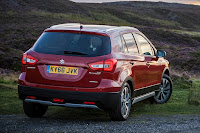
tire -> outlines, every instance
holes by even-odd
[[[111,120],[116,121],[125,121],[128,117],[130,113],[131,107],[131,89],[128,83],[124,83],[122,87],[119,99],[117,102],[118,102],[116,109],[113,109],[115,110],[109,112],[109,117],[110,115]]]
[[[151,103],[155,102],[153,103],[159,104],[163,104],[167,102],[170,98],[172,93],[173,84],[171,79],[168,75],[164,74],[161,80],[161,82],[160,87],[158,91],[155,91],[155,95],[150,101]]]
[[[36,103],[30,103],[23,101],[23,106],[24,112],[28,117],[35,118],[41,118],[46,112],[48,108],[48,106]]]

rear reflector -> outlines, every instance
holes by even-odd
[[[116,67],[117,61],[116,59],[108,59],[104,61],[100,61],[92,63],[89,64],[90,68],[93,70],[104,71],[102,70],[107,71],[114,71]]]
[[[22,58],[22,62],[21,60],[22,64],[26,65],[24,64],[32,65],[36,64],[38,60],[32,56],[31,55],[27,55],[27,53],[24,53]]]
[[[65,99],[53,98],[53,102],[61,102],[61,103],[65,101],[63,100]]]
[[[85,100],[84,104],[95,104],[95,102],[86,102]]]
[[[32,96],[27,96],[28,99],[36,99],[36,97]]]

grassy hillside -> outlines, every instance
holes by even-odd
[[[76,3],[66,0],[33,0],[35,1],[27,0],[8,0],[4,1],[0,1],[0,68],[7,69],[12,69],[18,71],[20,70],[20,62],[22,54],[32,46],[43,30],[55,24],[73,22],[80,22],[84,24],[97,24],[120,25],[134,26],[143,32],[154,43],[156,47],[167,51],[167,59],[170,60],[172,68],[181,71],[186,71],[197,74],[200,73],[200,53],[199,55],[200,47],[200,6],[177,4],[169,4],[160,2],[156,3],[148,2],[120,2],[97,4],[88,4]]]

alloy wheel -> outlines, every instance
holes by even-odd
[[[125,117],[125,120],[128,116],[130,111],[131,103],[131,93],[129,88],[125,86],[123,90],[122,89],[121,98],[121,112],[124,119]]]
[[[155,97],[154,97],[156,101],[162,103],[166,101],[170,96],[171,92],[171,83],[168,79],[163,77],[161,81],[160,87],[158,91],[156,91],[156,93]]]

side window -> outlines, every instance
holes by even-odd
[[[138,49],[134,38],[132,34],[133,33],[127,33],[129,34],[124,34],[123,37],[126,45],[128,49],[128,52],[131,53],[138,53]]]
[[[120,39],[122,39],[122,43],[124,47],[124,53],[128,53],[128,49],[126,43],[125,45],[125,41],[123,37]]]
[[[121,52],[122,50],[123,52],[123,46],[122,41],[120,36],[117,36],[114,40],[117,45],[119,46]]]
[[[153,49],[152,48],[149,42],[142,36],[138,34],[135,34],[135,36],[139,43],[141,47],[142,53],[145,55],[154,55]]]

